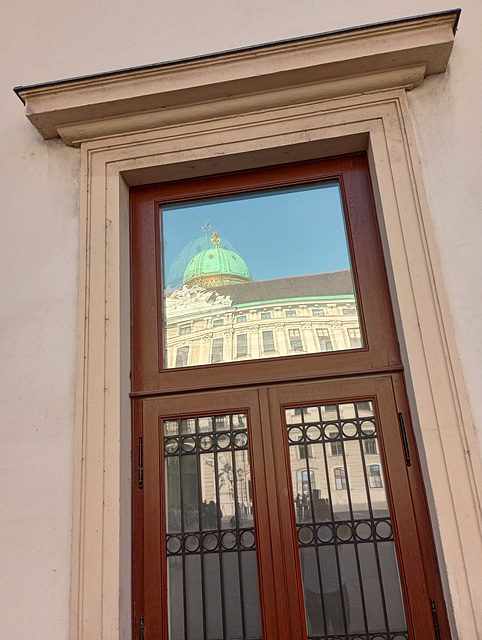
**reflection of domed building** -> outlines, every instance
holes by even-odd
[[[169,282],[165,292],[165,364],[168,368],[204,364],[358,348],[362,345],[357,308],[351,272],[348,270],[259,281],[253,281],[246,261],[233,249],[228,249],[229,243],[213,232],[209,242],[210,246],[192,256],[182,275],[182,288],[172,291]],[[188,254],[189,244],[172,265],[178,267]]]
[[[234,250],[225,248],[220,246],[221,240],[215,230],[211,238],[212,245],[192,258],[186,268],[183,277],[183,284],[187,286],[197,285],[206,288],[210,288],[252,280],[249,270],[245,262]]]
[[[178,255],[172,264],[169,270],[166,283],[166,288],[170,290],[176,289],[181,287],[183,283],[183,279],[186,268],[193,258],[202,252],[213,247],[209,233],[211,228],[207,220],[202,227],[203,235],[189,242]],[[219,248],[227,250],[236,253],[236,250],[230,242],[224,238],[220,238]]]

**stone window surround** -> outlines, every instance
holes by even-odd
[[[27,116],[45,138],[61,137],[67,144],[81,147],[79,304],[76,415],[74,439],[74,477],[71,597],[71,639],[130,639],[130,524],[129,271],[128,220],[129,186],[297,161],[365,150],[369,161],[398,330],[450,621],[454,638],[482,638],[481,599],[482,538],[478,488],[481,476],[480,459],[469,454],[477,445],[446,302],[405,93],[422,83],[426,75],[445,72],[453,44],[458,12],[454,11],[149,67],[16,89],[26,108]]]

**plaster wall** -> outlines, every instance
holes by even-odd
[[[0,160],[2,225],[1,229],[0,332],[2,431],[0,534],[1,561],[0,582],[0,637],[59,640],[68,638],[73,428],[76,333],[79,151],[58,141],[44,141],[24,116],[22,107],[11,87],[179,58],[314,33],[453,8],[452,3],[440,0],[415,0],[354,3],[350,0],[339,0],[336,13],[328,0],[279,0],[177,1],[133,3],[126,0],[76,3],[47,0],[41,3],[22,0],[3,6],[0,24],[2,67],[1,81]],[[482,25],[482,6],[478,0],[461,2],[462,14],[448,71],[444,76],[431,77],[409,95],[427,195],[461,361],[480,443],[482,436],[482,397],[477,393],[482,381],[482,369],[477,322],[482,307],[475,292],[482,290],[481,258],[482,224],[479,214],[482,188],[478,175],[481,125],[482,77],[479,36]]]

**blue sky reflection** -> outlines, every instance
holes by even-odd
[[[348,269],[350,265],[343,214],[338,183],[333,181],[299,186],[282,188],[165,205],[161,205],[164,264],[168,272],[171,265],[187,243],[203,235],[203,223],[208,220],[211,227],[209,235],[216,230],[222,239],[227,239],[247,264],[254,280],[262,280]]]

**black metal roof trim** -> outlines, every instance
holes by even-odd
[[[54,81],[14,87],[13,91],[25,105],[25,102],[19,93],[22,91],[60,85],[82,80],[116,76],[125,73],[160,68],[171,65],[206,59],[214,59],[224,55],[263,49],[273,46],[290,43],[307,41],[339,34],[347,34],[366,29],[376,28],[386,25],[392,25],[434,17],[440,17],[448,15],[455,15],[453,30],[454,36],[457,30],[461,12],[460,8],[452,10],[425,14],[368,24],[325,32],[258,44],[227,50],[156,63],[149,64],[74,77]]]

